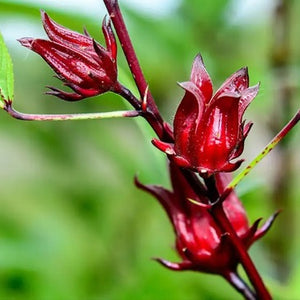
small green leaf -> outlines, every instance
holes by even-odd
[[[0,32],[0,101],[0,107],[3,108],[4,106],[4,100],[13,100],[14,86],[14,82],[13,67],[11,58],[2,36]]]

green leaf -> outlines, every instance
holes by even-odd
[[[3,100],[13,100],[14,86],[14,82],[13,67],[11,58],[2,36],[0,32],[0,101],[0,107],[3,108],[4,104]]]

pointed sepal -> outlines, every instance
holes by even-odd
[[[270,216],[262,226],[262,227],[257,230],[253,238],[253,241],[255,241],[263,237],[270,229],[276,219],[280,213],[281,211],[279,210],[274,213],[274,214]]]
[[[167,154],[168,155],[174,155],[176,154],[174,148],[172,144],[163,142],[155,138],[151,141],[153,145],[161,151]]]
[[[193,264],[189,261],[185,261],[178,263],[171,262],[167,260],[160,258],[152,258],[156,261],[165,267],[171,270],[177,271],[192,270],[193,268]]]

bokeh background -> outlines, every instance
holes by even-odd
[[[133,186],[133,178],[136,173],[142,182],[161,184],[168,187],[165,156],[151,146],[150,139],[155,136],[143,121],[134,119],[56,122],[24,122],[13,119],[2,111],[0,118],[0,299],[39,299],[168,300],[241,299],[221,277],[190,272],[173,273],[154,262],[150,257],[161,257],[176,261],[177,257],[173,250],[174,235],[164,212],[156,201]],[[121,5],[129,31],[152,92],[164,117],[170,122],[183,93],[175,82],[188,80],[193,59],[197,52],[201,53],[216,88],[231,74],[243,66],[248,66],[252,85],[261,82],[260,93],[247,111],[246,118],[254,121],[255,125],[247,140],[244,156],[249,162],[299,108],[300,58],[300,0],[188,0],[146,1],[120,0]],[[278,209],[284,209],[269,234],[251,249],[251,254],[275,299],[300,300],[300,265],[299,154],[299,128],[297,128],[238,186],[238,192],[248,212],[251,223],[259,217],[266,218]],[[44,37],[39,10],[44,9],[59,23],[81,32],[84,26],[98,41],[103,41],[100,28],[105,9],[100,0],[40,0],[22,1],[0,0],[0,29],[12,55],[15,74],[15,108],[23,112],[44,113],[96,112],[123,109],[127,106],[119,97],[108,94],[75,103],[67,103],[44,94],[46,84],[61,87],[61,82],[52,77],[53,73],[39,56],[20,46],[16,39],[26,36]],[[120,49],[119,60],[121,82],[134,90],[130,74]]]

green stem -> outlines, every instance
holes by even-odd
[[[288,123],[272,140],[263,150],[257,157],[253,159],[247,167],[232,180],[225,190],[224,193],[228,190],[233,190],[242,179],[260,162],[270,151],[274,149],[274,148],[300,120],[300,109],[295,115]]]
[[[108,112],[92,113],[58,114],[32,114],[22,113],[17,111],[12,107],[11,102],[6,102],[3,109],[11,116],[16,119],[22,120],[33,121],[57,121],[76,120],[80,120],[103,119],[111,118],[128,117],[136,117],[141,114],[137,111],[118,111]]]

